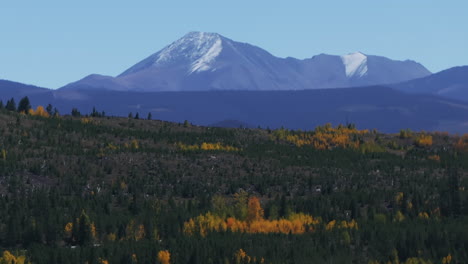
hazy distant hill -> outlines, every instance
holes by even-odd
[[[249,127],[264,127],[277,128],[282,126],[295,129],[312,129],[316,126],[329,122],[334,124],[355,123],[362,128],[376,128],[382,131],[395,132],[403,128],[410,128],[416,130],[439,130],[455,132],[468,132],[468,104],[434,95],[409,94],[388,88],[375,86],[361,88],[325,89],[293,91],[216,91],[194,92],[127,92],[96,90],[73,91],[67,90],[48,90],[38,93],[31,93],[29,96],[33,105],[51,103],[63,113],[70,113],[72,107],[76,107],[84,113],[90,113],[93,107],[110,115],[127,116],[129,112],[138,113],[144,119],[150,111],[154,119],[182,122],[186,120],[198,125],[237,126],[247,123]],[[8,95],[1,98],[4,102],[12,96]],[[22,94],[17,96],[18,101]]]
[[[454,67],[426,77],[413,80],[394,85],[392,86],[400,90],[411,93],[426,93],[435,94],[459,100],[468,101],[468,66],[464,66],[460,67]]]
[[[51,91],[50,89],[43,88],[32,85],[23,84],[23,83],[16,82],[5,80],[0,80],[0,97],[4,98],[7,97],[15,97],[19,96],[26,95],[38,94],[47,93]]]

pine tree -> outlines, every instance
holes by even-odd
[[[16,104],[14,98],[11,98],[11,99],[7,101],[6,106],[5,105],[6,110],[11,111],[16,111]]]
[[[46,110],[51,117],[53,115],[52,108],[53,110],[53,106],[49,103],[46,108]]]
[[[20,112],[24,113],[28,113],[31,108],[31,105],[28,97],[26,96],[20,100],[17,111]]]
[[[151,112],[149,112],[147,118],[147,120],[151,120],[152,119],[152,115]]]
[[[139,113],[137,112],[135,116],[135,119],[139,119]]]
[[[72,108],[71,115],[74,117],[80,117],[81,115],[81,114],[78,110],[77,108]]]
[[[449,182],[451,206],[451,214],[455,217],[457,217],[461,215],[462,207],[460,193],[460,178],[456,169],[450,169],[449,172],[450,173],[449,178]]]
[[[95,107],[93,107],[91,115],[91,117],[99,117],[100,115],[97,111]]]
[[[79,228],[78,231],[78,243],[81,245],[91,245],[94,239],[93,234],[92,224],[90,220],[88,215],[86,214],[84,210],[83,210],[80,216],[78,224]]]

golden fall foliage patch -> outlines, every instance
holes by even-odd
[[[224,218],[209,212],[190,219],[184,223],[183,232],[187,235],[192,235],[199,234],[204,237],[210,232],[224,232],[228,231],[233,232],[253,234],[302,234],[315,231],[316,227],[321,220],[310,215],[302,213],[295,213],[291,214],[286,218],[275,220],[268,220],[263,218],[263,210],[260,205],[259,199],[255,197],[250,197],[248,203],[247,216],[245,221],[237,219],[233,217]],[[342,221],[338,223],[334,220],[327,224],[326,230],[332,230],[336,228],[358,229],[358,223],[354,220],[348,221]]]
[[[202,144],[198,145],[196,144],[192,145],[188,145],[178,142],[177,146],[180,150],[187,151],[200,151],[198,150],[207,151],[222,151],[233,152],[240,151],[240,149],[232,146],[226,145],[223,144],[219,142],[215,143],[209,143],[203,142]]]
[[[325,228],[327,231],[331,231],[334,229],[353,229],[358,230],[358,223],[353,219],[350,221],[346,221],[344,220],[340,222],[338,222],[335,220],[330,221],[325,227]]]
[[[424,147],[431,146],[433,143],[433,139],[431,135],[423,134],[422,134],[415,138],[415,143],[417,146]]]
[[[201,215],[184,223],[184,227],[183,230],[185,234],[190,235],[199,234],[202,236],[206,236],[210,232],[227,232],[225,231],[253,234],[268,234],[272,233],[291,234],[301,234],[314,231],[314,225],[318,224],[319,220],[309,215],[296,216],[294,214],[287,219],[271,220],[260,219],[251,221],[244,221],[231,217],[224,219],[209,212],[204,215]]]
[[[10,251],[5,250],[0,258],[0,263],[17,264],[25,264],[30,262],[26,262],[26,257],[24,256],[16,256],[9,252]]]
[[[37,106],[36,110],[32,109],[29,109],[28,114],[29,114],[33,116],[35,116],[46,117],[46,118],[50,116],[48,112],[45,110],[43,106]]]
[[[336,147],[345,148],[359,148],[359,140],[352,138],[353,135],[362,135],[370,132],[367,130],[358,130],[353,127],[349,127],[340,125],[334,128],[329,124],[324,125],[326,126],[317,127],[313,133],[306,132],[298,133],[294,133],[288,130],[282,129],[274,131],[274,135],[277,139],[289,142],[299,147],[307,145],[313,146],[315,148],[320,150],[331,149]]]

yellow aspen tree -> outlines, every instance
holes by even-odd
[[[397,212],[394,217],[394,221],[397,222],[401,222],[405,220],[405,217],[401,211],[397,211]]]
[[[2,159],[5,160],[6,160],[7,156],[7,151],[4,149],[3,148],[1,153],[2,155]]]
[[[235,252],[234,256],[235,262],[237,264],[243,263],[244,260],[248,257],[246,253],[243,249],[239,249],[239,250]]]
[[[74,223],[70,222],[66,224],[64,230],[65,238],[67,239],[71,239],[72,237],[73,228],[73,224]]]
[[[143,224],[140,224],[137,229],[136,232],[135,236],[135,240],[138,241],[144,238],[146,234],[145,232],[145,228]]]

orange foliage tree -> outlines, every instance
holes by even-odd
[[[0,258],[0,263],[15,264],[23,264],[28,263],[30,262],[26,262],[26,257],[24,256],[16,256],[10,253],[9,251],[5,250]]]
[[[260,202],[258,198],[256,197],[251,197],[248,202],[248,206],[247,221],[249,222],[258,221],[262,219],[263,219],[264,212],[260,204]]]
[[[163,264],[169,264],[170,262],[170,252],[167,250],[161,250],[163,251],[159,251],[158,253],[157,260],[158,258],[158,263]]]
[[[45,110],[43,106],[37,106],[36,110],[31,109],[30,108],[28,113],[31,114],[29,115],[44,117],[49,117],[49,113]]]
[[[455,147],[458,151],[467,152],[468,152],[468,134],[463,134],[465,135],[461,136],[455,145]]]

